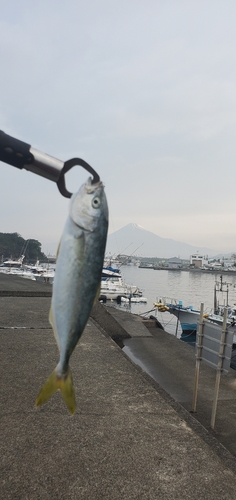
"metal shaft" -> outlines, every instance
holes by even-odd
[[[52,157],[33,148],[28,144],[12,137],[0,130],[0,161],[7,163],[20,169],[25,169],[37,174],[57,183],[64,165],[64,162]]]
[[[34,161],[30,164],[26,164],[23,168],[57,183],[62,170],[64,162],[39,151],[31,147],[29,152],[33,155]]]

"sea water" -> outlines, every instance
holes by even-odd
[[[143,291],[143,297],[147,297],[147,303],[134,303],[128,304],[124,303],[117,307],[125,308],[132,313],[136,314],[140,314],[144,316],[155,315],[167,332],[175,334],[179,337],[181,334],[181,329],[177,323],[176,317],[167,312],[161,313],[154,308],[153,303],[165,298],[170,302],[173,298],[177,303],[182,300],[183,306],[187,307],[191,305],[195,309],[200,309],[200,304],[203,303],[205,312],[213,312],[214,302],[214,293],[215,281],[220,282],[220,273],[210,273],[175,270],[159,270],[140,268],[134,265],[123,265],[120,269],[125,282],[128,284],[137,286]],[[229,275],[224,274],[222,278],[223,283],[228,283],[229,294],[228,299],[228,304],[233,305],[236,301],[236,275],[229,274]],[[219,294],[218,297],[220,304],[226,304],[226,294]]]

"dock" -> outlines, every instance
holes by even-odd
[[[209,429],[213,385],[215,373],[207,367],[200,368],[199,409],[194,416],[191,412],[191,405],[195,359],[193,348],[160,329],[151,321],[143,322],[139,317],[98,303],[94,307],[84,332],[71,358],[71,366],[76,394],[77,410],[74,416],[70,416],[59,392],[40,408],[35,408],[35,399],[41,387],[58,362],[58,350],[48,319],[52,286],[0,273],[1,395],[0,399],[1,429],[0,434],[1,461],[0,498],[30,500],[99,500],[214,499],[233,499],[236,481],[236,392],[233,388],[236,372],[232,370],[222,378],[215,432]],[[129,347],[139,365],[125,353]],[[148,374],[144,367],[149,364],[151,368]]]

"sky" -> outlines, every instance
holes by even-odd
[[[236,167],[236,67],[235,63],[236,45],[236,2],[229,0],[185,0],[42,0],[35,2],[28,0],[0,0],[0,129],[37,149],[63,161],[76,157],[84,159],[97,171],[104,183],[109,206],[109,233],[113,232],[130,223],[136,223],[159,236],[185,242],[198,247],[205,246],[221,252],[236,252],[236,246]],[[69,200],[61,196],[55,183],[27,171],[0,162],[0,232],[18,232],[24,239],[33,238],[39,240],[45,253],[55,254],[68,212]],[[66,177],[67,188],[75,192],[89,175],[80,167],[76,167]]]

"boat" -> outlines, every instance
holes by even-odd
[[[46,270],[45,265],[44,267],[39,265],[38,259],[34,265],[27,264],[29,265],[27,265],[23,263],[25,256],[26,255],[22,255],[16,260],[9,259],[0,264],[0,272],[7,274],[11,274],[16,275],[20,277],[36,280],[36,276],[41,276]]]
[[[121,297],[129,299],[135,297],[142,297],[142,291],[135,285],[129,285],[125,283],[121,274],[120,269],[109,267],[103,267],[101,280],[100,295],[100,300],[104,302],[107,300],[120,300]]]
[[[104,266],[102,270],[101,280],[100,295],[99,299],[104,302],[107,300],[120,300],[122,296],[128,300],[132,298],[132,302],[141,302],[140,298],[142,297],[142,291],[135,285],[127,285],[124,281],[119,268],[115,268],[110,266]],[[0,265],[0,271],[11,274],[16,274],[21,277],[28,278],[40,282],[53,284],[55,273],[55,266],[51,267],[49,265],[46,267],[40,266],[38,260],[35,265],[22,266],[24,255],[22,255],[17,261],[9,260]],[[143,302],[148,300],[143,298],[142,301]]]
[[[169,299],[159,299],[154,305],[161,312],[167,311],[176,317],[181,326],[182,332],[182,340],[192,337],[192,341],[195,343],[197,327],[200,316],[200,309],[194,309],[192,305],[184,306],[182,300],[178,301],[174,299],[167,300]],[[221,275],[220,277],[220,281],[216,281],[214,289],[214,305],[213,312],[209,312],[205,311],[204,315],[204,319],[218,325],[223,326],[224,309],[227,308],[227,326],[232,328],[235,332],[234,339],[234,343],[236,348],[236,304],[230,307],[228,303],[229,287],[229,283],[223,282]],[[226,295],[226,300],[224,304],[220,306],[217,296],[220,292]]]
[[[12,273],[17,274],[22,268],[22,264],[25,256],[23,255],[21,255],[18,260],[9,259],[0,264],[0,272],[8,273],[10,274]]]
[[[145,262],[143,262],[141,261],[138,267],[141,268],[148,269],[152,269],[154,268],[153,263]]]
[[[132,296],[128,298],[122,296],[121,298],[121,302],[130,303],[130,302],[135,303],[147,303],[147,298],[141,296],[140,298],[140,296],[136,297],[134,295],[134,297]]]
[[[103,266],[102,273],[102,275],[101,275],[103,282],[106,278],[115,277],[121,277],[121,273],[119,268],[115,268],[111,266]]]
[[[154,306],[161,312],[165,312],[167,311],[175,316],[181,325],[183,335],[189,336],[194,334],[196,337],[197,324],[199,320],[200,314],[200,310],[196,310],[191,306],[184,307],[182,301],[177,302],[172,298],[170,303],[166,298],[158,302],[154,303]]]
[[[22,255],[18,260],[14,260],[10,259],[5,261],[1,264],[0,265],[0,272],[6,274],[15,275],[21,277],[32,279],[34,279],[32,273],[32,272],[25,268],[24,264],[23,266],[24,255]]]
[[[11,259],[6,260],[0,264],[0,272],[6,273],[9,274],[13,274],[21,276],[23,273],[24,275],[23,263],[25,256],[25,254],[29,241],[28,239],[21,250],[21,254],[17,260]]]

